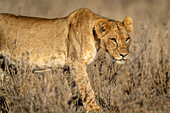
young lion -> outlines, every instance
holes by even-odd
[[[81,94],[83,102],[84,107],[86,108],[87,112],[101,110],[101,109],[96,102],[94,92],[91,86],[86,70],[86,66],[94,60],[96,53],[99,48],[104,48],[113,58],[117,63],[122,64],[128,59],[129,55],[130,35],[128,34],[132,32],[132,20],[130,17],[126,17],[123,22],[112,20],[108,18],[103,17],[94,13],[88,9],[83,8],[72,12],[69,16],[62,18],[49,19],[30,17],[8,14],[0,14],[0,56],[7,58],[14,62],[20,62],[23,57],[23,55],[28,57],[29,61],[29,64],[35,68],[43,68],[45,69],[54,66],[62,66],[66,65],[70,67],[71,71],[71,74],[74,78]]]

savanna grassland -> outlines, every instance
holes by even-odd
[[[95,92],[97,103],[104,109],[103,113],[169,113],[170,111],[170,65],[169,61],[170,55],[170,46],[169,48],[170,40],[169,34],[170,12],[170,0],[86,0],[82,1],[78,0],[21,0],[0,0],[0,13],[11,13],[29,16],[34,16],[50,18],[66,16],[74,10],[82,7],[86,7],[99,14],[113,19],[122,21],[125,16],[131,16],[133,20],[134,30],[131,37],[132,41],[130,46],[131,58],[124,65],[115,64],[108,54],[104,50],[99,50],[96,59],[87,68],[88,74],[91,81],[91,84]],[[12,113],[31,113],[35,112],[40,113],[85,113],[85,109],[82,105],[80,95],[70,75],[68,67],[62,68],[63,67],[53,68],[53,71],[37,73],[33,73],[31,67],[26,63],[18,63],[13,71],[12,66],[5,66],[3,59],[0,59],[0,64],[4,71],[1,68],[0,75],[0,113]]]

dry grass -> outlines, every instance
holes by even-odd
[[[116,112],[121,113],[138,113],[142,112],[161,113],[166,113],[170,112],[170,82],[169,69],[170,65],[169,60],[169,44],[170,40],[168,36],[169,24],[168,16],[170,16],[170,12],[168,7],[169,1],[166,0],[159,2],[159,0],[143,0],[143,2],[139,0],[132,0],[128,2],[125,0],[115,1],[109,0],[106,2],[102,1],[95,3],[88,0],[85,2],[77,3],[78,0],[68,1],[66,5],[66,0],[60,1],[62,0],[57,1],[51,0],[50,2],[34,0],[30,0],[30,2],[26,2],[18,0],[6,1],[0,0],[0,12],[11,12],[19,14],[49,17],[58,16],[63,16],[67,14],[75,8],[82,7],[88,7],[102,15],[117,19],[122,19],[127,15],[132,16],[134,21],[134,31],[130,49],[132,56],[131,60],[127,61],[124,65],[119,65],[112,63],[109,55],[102,50],[100,50],[95,61],[89,65],[87,69],[91,83],[96,95],[96,100],[106,113]],[[6,67],[6,71],[0,71],[0,111],[5,112],[12,112],[16,113],[21,112],[35,112],[66,113],[85,112],[85,109],[81,106],[80,95],[77,91],[77,87],[72,87],[74,84],[69,76],[69,72],[67,68],[58,68],[48,72],[42,73],[32,73],[31,68],[25,63],[24,65],[18,64],[17,68],[19,72],[9,71],[10,67]],[[16,8],[10,8],[13,4]],[[74,93],[74,99],[72,98],[72,93]],[[71,105],[67,103],[71,100]],[[17,5],[14,1],[18,1]],[[28,7],[32,5],[32,9]],[[101,5],[104,9],[100,9]],[[95,8],[93,4],[97,5]]]

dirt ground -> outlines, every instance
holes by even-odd
[[[170,113],[170,84],[169,75],[170,71],[169,67],[170,49],[169,45],[170,43],[169,31],[170,15],[170,0],[81,0],[83,1],[77,0],[0,0],[0,13],[12,13],[21,15],[51,18],[62,17],[66,16],[73,11],[79,8],[85,7],[88,8],[94,12],[109,18],[121,21],[127,16],[132,16],[134,28],[130,49],[131,55],[131,59],[124,64],[123,65],[115,64],[107,53],[100,49],[95,60],[95,61],[90,64],[87,69],[89,77],[96,96],[96,100],[103,109],[105,113]],[[74,95],[76,98],[71,100],[73,90],[76,91],[76,87],[73,89],[70,88],[69,72],[61,68],[56,69],[52,72],[33,74],[25,65],[16,75],[13,71],[11,75],[9,71],[0,71],[0,111],[4,112],[25,113],[25,112],[32,113],[32,112],[43,113],[85,113],[85,110],[81,104],[80,95],[77,91]]]

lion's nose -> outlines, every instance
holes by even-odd
[[[120,56],[125,57],[129,54],[126,53],[121,53]]]

